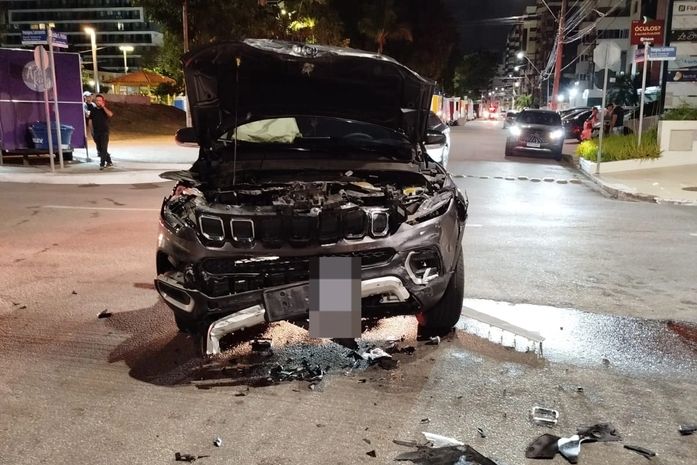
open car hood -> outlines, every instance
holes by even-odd
[[[226,131],[250,121],[294,115],[301,116],[334,117],[361,121],[386,127],[404,134],[409,141],[416,144],[424,140],[434,84],[391,58],[354,49],[314,45],[263,39],[248,39],[240,42],[228,42],[204,46],[183,55],[182,61],[193,123],[201,147],[211,147],[214,140]]]

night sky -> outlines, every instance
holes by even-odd
[[[496,25],[488,24],[477,24],[472,22],[478,20],[511,16],[518,16],[523,14],[526,6],[536,4],[536,0],[443,0],[452,13],[458,23],[457,27],[460,37],[463,52],[467,53],[481,49],[486,50],[502,51],[505,47],[507,35],[511,28],[511,24]]]

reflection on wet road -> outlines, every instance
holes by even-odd
[[[552,362],[566,363],[586,367],[607,366],[628,375],[669,376],[675,378],[695,379],[697,375],[697,327],[684,323],[597,314],[577,310],[525,304],[512,304],[487,300],[466,299],[464,305],[526,329],[540,333],[545,339],[543,345],[544,358]],[[522,339],[468,318],[462,318],[457,327],[495,342],[503,341],[504,346],[514,347],[519,351],[526,351],[530,346]]]

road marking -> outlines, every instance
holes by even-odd
[[[481,224],[468,224],[470,223],[466,224],[466,227],[479,228],[484,226]]]
[[[40,208],[57,209],[63,209],[86,210],[95,210],[118,211],[133,211],[154,212],[158,212],[159,209],[146,208],[142,208],[104,207],[95,207],[75,206],[53,205],[45,205]]]
[[[690,233],[690,236],[695,237],[697,237],[697,233]]]

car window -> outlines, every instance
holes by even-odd
[[[534,112],[523,112],[518,116],[517,121],[527,124],[554,125],[561,125],[561,119],[558,113],[551,112]]]

